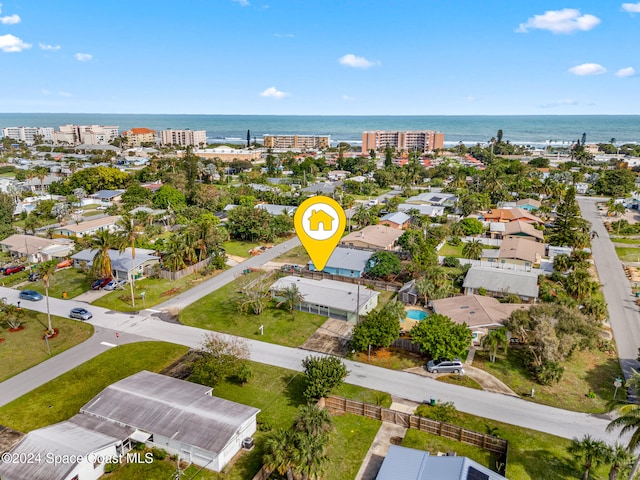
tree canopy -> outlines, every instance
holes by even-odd
[[[432,314],[412,328],[410,332],[411,337],[414,342],[420,344],[422,351],[427,353],[434,358],[444,357],[451,358],[462,355],[471,344],[472,334],[466,323],[458,324],[452,321],[449,317],[439,314]]]

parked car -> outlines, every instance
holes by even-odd
[[[59,269],[71,266],[73,265],[73,260],[69,259],[61,261],[57,264],[57,268]]]
[[[43,299],[43,295],[38,292],[34,290],[22,290],[19,295],[20,300],[21,299],[33,301],[38,301]]]
[[[83,308],[77,307],[79,308],[72,308],[68,317],[78,319],[84,321],[88,320],[92,318],[92,314],[87,310]]]
[[[464,373],[462,360],[456,358],[452,360],[442,358],[431,360],[427,363],[427,368],[428,372],[433,373]]]
[[[106,210],[108,207],[104,205],[101,205],[97,207],[96,210]]]
[[[92,284],[91,287],[92,290],[98,290],[106,286],[112,279],[111,277],[106,277],[95,280]]]
[[[29,281],[34,282],[40,279],[40,273],[38,272],[31,272],[29,275],[28,279]]]
[[[119,280],[113,279],[103,287],[106,290],[113,290],[122,289],[127,282],[127,280]]]
[[[287,272],[291,273],[296,272],[302,272],[303,268],[299,265],[293,264],[288,264],[281,266],[280,270],[282,271],[280,272]]]
[[[25,270],[25,267],[23,266],[9,266],[8,268],[7,266],[4,272],[5,275],[10,275]]]

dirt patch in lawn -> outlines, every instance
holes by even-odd
[[[342,356],[346,356],[349,340],[353,329],[353,325],[345,321],[328,318],[326,322],[312,334],[301,346],[301,348],[318,352]]]

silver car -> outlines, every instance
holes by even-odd
[[[78,319],[84,321],[88,320],[92,318],[92,314],[87,310],[83,308],[72,308],[68,317]]]
[[[464,373],[462,360],[456,358],[452,360],[440,358],[441,359],[430,360],[427,364],[427,368],[428,372],[433,373]]]

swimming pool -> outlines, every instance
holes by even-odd
[[[421,310],[413,309],[410,309],[406,310],[406,317],[409,319],[417,321],[421,321],[428,317],[427,313]]]

